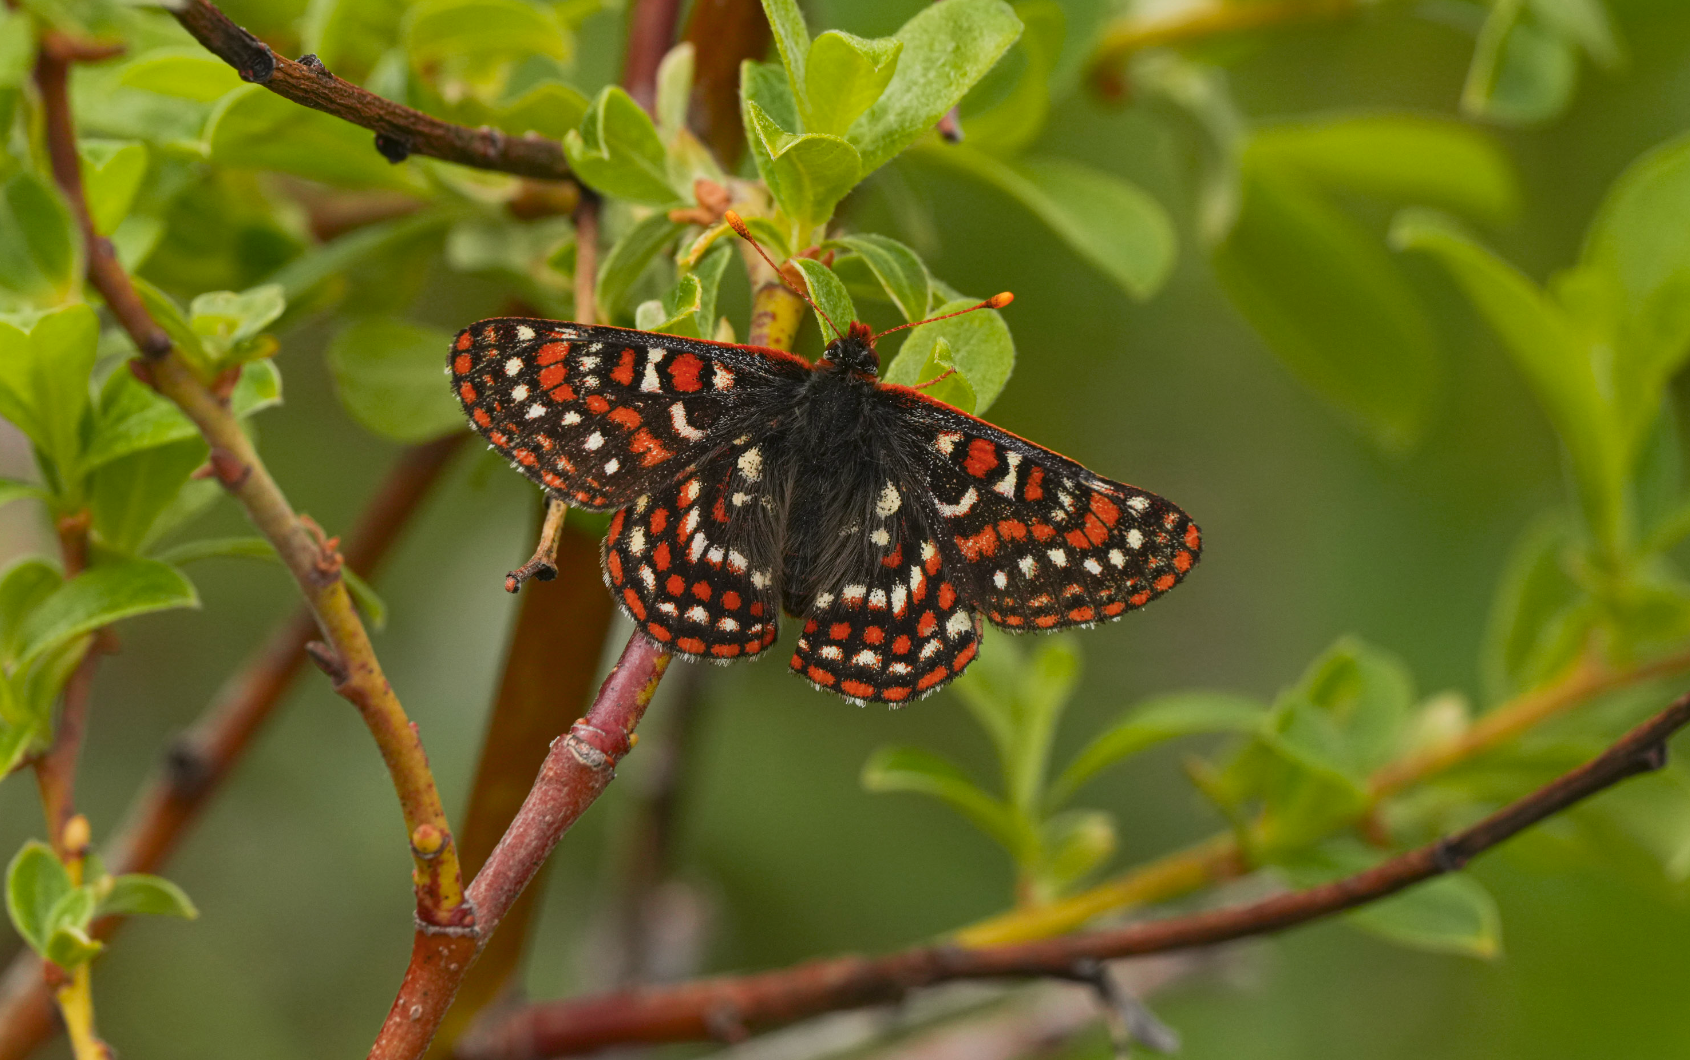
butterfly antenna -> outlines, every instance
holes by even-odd
[[[806,303],[825,321],[838,337],[844,338],[845,334],[831,319],[811,297],[809,293],[793,282],[781,268],[771,258],[750,231],[743,219],[735,211],[729,210],[724,213],[724,218],[739,236],[751,245],[788,288]]]
[[[893,327],[871,336],[871,343],[888,334],[961,315],[985,308],[999,309],[1011,303],[1015,296],[1010,292],[1002,292],[972,306],[953,312]]]

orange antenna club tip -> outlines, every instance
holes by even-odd
[[[1013,302],[1014,296],[1012,292],[1005,291],[995,295],[986,301],[986,305],[995,309],[1002,308]]]

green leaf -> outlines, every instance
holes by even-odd
[[[25,168],[11,175],[0,187],[0,308],[7,308],[8,292],[16,299],[40,305],[57,305],[68,299],[77,286],[77,238],[69,212],[56,188]]]
[[[93,435],[83,459],[84,469],[92,471],[124,455],[200,436],[198,430],[174,404],[134,378],[128,370],[112,371],[102,390]],[[231,410],[239,417],[244,418],[280,402],[280,376],[273,363],[267,360],[245,364],[231,398]]]
[[[90,938],[82,927],[61,926],[53,931],[42,953],[45,959],[66,970],[71,970],[91,960],[103,950],[104,943]]]
[[[422,191],[422,186],[407,164],[393,165],[375,150],[371,133],[338,118],[300,105],[254,84],[225,95],[209,118],[204,134],[212,163],[238,168],[279,171],[340,187]]]
[[[806,241],[809,231],[831,218],[834,208],[858,181],[862,169],[856,149],[842,137],[818,134],[792,134],[781,127],[756,101],[746,97],[742,106],[748,144],[760,172],[779,206],[797,223],[800,241]]]
[[[93,527],[102,542],[119,553],[136,554],[155,536],[152,531],[158,519],[172,503],[195,471],[205,463],[209,450],[202,440],[196,437],[134,452],[107,462],[91,475],[90,486]]]
[[[803,15],[796,0],[762,0],[762,5],[790,84],[790,90],[795,98],[802,93],[807,83],[806,62],[811,45]]]
[[[0,657],[9,667],[17,658],[21,642],[20,637],[25,619],[63,584],[63,576],[56,565],[40,557],[26,556],[10,564],[0,576],[0,650]]]
[[[549,138],[560,140],[580,125],[591,105],[587,97],[574,87],[557,80],[547,80],[533,86],[508,103],[494,110],[493,124],[511,134],[521,136],[534,132]]]
[[[44,727],[32,719],[7,720],[0,711],[0,781],[19,767],[46,733]],[[0,698],[11,698],[9,687],[0,691]]]
[[[926,395],[931,398],[949,404],[958,409],[971,414],[983,410],[977,393],[966,376],[957,369],[954,352],[946,339],[942,335],[934,341],[931,351],[917,376]]]
[[[386,603],[365,580],[348,567],[342,567],[341,575],[354,602],[363,613],[370,626],[377,632],[385,629],[389,612]]]
[[[152,318],[167,334],[182,355],[195,365],[208,366],[211,362],[211,357],[190,323],[188,315],[172,297],[142,278],[134,277],[132,281],[143,304]]]
[[[1022,36],[988,74],[978,82],[961,102],[961,117],[969,145],[1004,158],[1019,152],[1035,140],[1045,125],[1051,101],[1051,78],[1061,55],[1067,33],[1067,18],[1057,0],[1017,0],[1013,10],[1024,26]]]
[[[42,653],[73,638],[128,617],[168,609],[200,606],[194,586],[178,571],[164,563],[148,559],[128,558],[96,565],[61,585],[26,618],[18,636],[18,666],[25,666]]]
[[[693,84],[695,65],[695,48],[691,42],[684,41],[670,49],[659,63],[656,78],[655,115],[660,137],[665,143],[686,126],[686,116]]]
[[[0,11],[0,93],[16,89],[26,81],[35,64],[36,33],[28,10],[8,8]]]
[[[715,331],[716,301],[722,275],[733,253],[730,247],[723,245],[714,248],[701,260],[695,269],[681,276],[674,287],[660,300],[652,300],[641,304],[636,313],[636,327],[643,330],[708,339]]]
[[[1471,238],[1450,220],[1427,210],[1411,209],[1398,214],[1390,236],[1394,247],[1429,252],[1449,270],[1475,307],[1503,339],[1507,351],[1535,394],[1568,453],[1586,516],[1598,541],[1614,551],[1623,533],[1624,485],[1630,469],[1626,440],[1599,396],[1608,388],[1597,379],[1593,361],[1568,314],[1525,276]]]
[[[161,47],[148,51],[125,65],[118,82],[126,87],[210,104],[243,84],[238,73],[226,63],[196,46]]]
[[[866,790],[877,793],[894,792],[917,793],[939,798],[965,817],[1021,861],[1036,847],[1036,839],[1011,807],[979,788],[959,766],[936,754],[915,747],[887,747],[875,751],[864,765],[862,782]]]
[[[0,507],[17,500],[27,498],[33,498],[46,501],[51,495],[41,488],[28,483],[10,479],[0,478]]]
[[[51,736],[53,707],[68,681],[91,648],[93,639],[89,634],[72,639],[44,653],[18,682],[18,674],[14,673],[12,693],[23,713],[36,722],[43,737]]]
[[[1187,691],[1152,698],[1129,709],[1119,720],[1091,740],[1054,781],[1047,800],[1052,808],[1065,802],[1090,778],[1115,763],[1165,741],[1185,735],[1216,733],[1250,733],[1259,730],[1267,715],[1263,705],[1246,697],[1216,691]]]
[[[830,30],[817,37],[810,46],[804,69],[804,90],[800,97],[805,128],[809,132],[844,136],[853,123],[880,97],[895,73],[905,43],[892,38],[870,40],[836,30]]]
[[[488,67],[537,54],[561,61],[569,56],[569,42],[555,13],[548,6],[516,0],[422,0],[411,5],[401,25],[402,42],[413,69],[423,76],[449,80],[460,76],[476,81]]]
[[[1079,680],[1080,661],[1077,649],[1067,637],[1043,641],[1028,659],[1005,636],[992,634],[987,651],[953,687],[971,713],[992,738],[1002,766],[1009,803],[1030,819],[1042,800],[1051,742],[1064,708]]]
[[[876,170],[922,136],[982,78],[1021,34],[1021,22],[1003,0],[948,0],[921,8],[893,37],[905,46],[892,79],[879,99],[853,123],[846,137],[860,154],[862,176]]]
[[[280,562],[273,545],[264,537],[240,537],[212,538],[194,540],[181,543],[159,552],[153,558],[172,566],[178,566],[209,558],[238,558],[271,560]]]
[[[198,911],[186,894],[179,886],[164,878],[148,874],[132,873],[119,876],[112,880],[109,888],[99,902],[96,915],[161,915],[197,919]]]
[[[884,235],[866,233],[842,237],[832,242],[860,256],[906,320],[913,322],[926,316],[931,298],[931,282],[926,267],[918,255],[903,243]]]
[[[138,141],[121,141],[82,139],[78,143],[85,194],[97,231],[102,235],[110,236],[129,212],[148,168],[148,150],[146,144]]]
[[[1010,195],[1041,220],[1076,253],[1133,297],[1144,300],[1161,288],[1173,266],[1177,246],[1172,224],[1158,202],[1134,185],[1115,176],[1061,159],[1027,159],[1012,165],[964,145],[926,149],[920,157],[948,163]]]
[[[580,179],[600,192],[643,204],[668,205],[684,197],[670,184],[666,151],[651,118],[622,88],[609,85],[596,98],[577,129],[564,138],[564,150],[571,167]]]
[[[656,254],[680,232],[683,226],[669,220],[665,212],[659,211],[652,214],[627,231],[613,244],[601,263],[595,297],[601,315],[610,320],[621,308],[625,297]]]
[[[1412,677],[1402,660],[1355,637],[1343,637],[1311,664],[1294,692],[1325,714],[1340,737],[1345,770],[1354,776],[1364,776],[1393,758],[1415,698]]]
[[[843,335],[857,318],[855,307],[844,285],[827,265],[813,259],[796,257],[792,262],[804,276],[812,298],[825,319],[818,322],[825,340],[829,342]]]
[[[969,411],[982,415],[1001,392],[1014,367],[1015,349],[1008,327],[995,309],[983,309],[945,320],[941,320],[912,329],[889,368],[881,374],[888,383],[911,386],[923,381],[922,371],[929,366],[939,339],[943,338],[950,348],[950,359],[976,395],[976,407]],[[937,306],[934,315],[939,316],[969,308],[978,302],[964,299]]]
[[[1416,886],[1405,892],[1364,906],[1345,915],[1346,920],[1355,927],[1392,942],[1415,949],[1489,959],[1501,955],[1501,933],[1500,914],[1493,897],[1479,882],[1464,874],[1443,876]]]
[[[1569,103],[1577,78],[1577,59],[1574,47],[1567,39],[1521,17],[1523,0],[1504,0],[1493,4],[1480,33],[1461,98],[1462,111],[1468,115],[1510,125],[1527,125],[1545,122],[1561,114]]]
[[[1690,878],[1690,774],[1677,760],[1671,760],[1664,769],[1636,778],[1603,793],[1602,799],[1588,804],[1580,812],[1596,818],[1605,829],[1617,829],[1657,859],[1668,880],[1678,884]]]
[[[1576,42],[1598,64],[1610,70],[1616,70],[1624,64],[1625,56],[1602,0],[1530,0],[1531,10],[1543,24],[1567,41]]]
[[[1402,453],[1417,443],[1430,412],[1441,368],[1431,326],[1418,296],[1389,254],[1360,224],[1330,205],[1292,175],[1273,173],[1259,166],[1246,171],[1242,211],[1228,235],[1212,252],[1216,275],[1233,303],[1292,374],[1351,418],[1385,452]]]
[[[440,363],[452,340],[449,332],[383,318],[369,318],[357,321],[340,332],[329,344],[327,357],[342,404],[358,423],[381,436],[414,443],[465,429],[463,411],[440,376]]]
[[[1472,126],[1446,119],[1415,115],[1390,114],[1323,118],[1266,127],[1253,134],[1245,151],[1245,165],[1264,167],[1273,172],[1294,173],[1323,188],[1359,192],[1392,202],[1405,202],[1451,209],[1494,224],[1509,223],[1518,213],[1521,204],[1518,184],[1511,162],[1492,137]]]
[[[9,863],[6,880],[6,907],[11,922],[25,942],[39,954],[44,954],[52,931],[51,912],[58,903],[75,889],[67,871],[46,844],[31,839],[22,847]]]
[[[56,468],[61,488],[70,487],[78,473],[83,421],[90,407],[89,378],[97,354],[99,319],[91,307],[79,303],[41,316],[27,334],[0,322],[0,413],[21,429]]]

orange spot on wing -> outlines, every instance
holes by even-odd
[[[660,507],[653,512],[650,521],[650,528],[653,534],[661,534],[665,531],[669,517],[669,513],[666,508]]]
[[[698,377],[703,365],[700,359],[691,353],[685,353],[671,362],[669,370],[673,384],[678,391],[689,392],[698,391],[703,387]]]
[[[703,581],[699,581],[694,583],[691,589],[692,594],[697,598],[703,601],[710,601],[713,592],[708,583]]]
[[[1064,539],[1073,547],[1077,549],[1085,549],[1090,547],[1091,542],[1085,532],[1079,529],[1068,531]]]
[[[1042,542],[1050,539],[1056,535],[1056,530],[1047,524],[1041,521],[1034,521],[1031,525],[1032,536],[1038,541]]]
[[[1108,536],[1108,529],[1100,519],[1094,514],[1088,513],[1085,518],[1084,530],[1086,536],[1092,545],[1101,544]]]
[[[611,379],[625,386],[632,384],[634,374],[635,354],[632,349],[623,349],[617,367],[610,372]]]
[[[647,616],[646,609],[632,587],[623,589],[623,597],[629,612],[637,621],[644,621]]]
[[[749,609],[750,614],[756,617],[761,617],[764,613],[764,607],[762,601],[753,601]]]
[[[632,452],[645,454],[642,460],[643,466],[650,467],[670,458],[673,454],[668,450],[645,428],[640,428],[634,435],[629,444]]]
[[[680,650],[692,654],[703,654],[705,650],[705,645],[702,639],[694,637],[685,637],[676,640],[676,647]]]
[[[1069,616],[1070,620],[1077,622],[1087,622],[1095,620],[1095,612],[1093,608],[1089,607],[1080,607],[1070,611]]]
[[[1200,544],[1200,533],[1195,523],[1187,526],[1184,536],[1184,541],[1187,547],[1194,550],[1198,548]]]
[[[485,428],[490,426],[490,417],[486,411],[479,408],[473,410],[471,415],[474,422],[479,426]]]
[[[955,538],[957,545],[969,561],[978,561],[982,556],[990,557],[995,554],[998,539],[992,526],[988,524],[975,534],[967,537],[959,536]]]
[[[670,565],[671,559],[669,546],[667,542],[661,542],[652,553],[653,565],[660,571],[667,570]]]
[[[978,652],[978,642],[972,642],[957,654],[953,664],[955,671],[960,673],[962,669],[968,665]]]
[[[867,698],[875,693],[875,686],[856,680],[849,679],[842,682],[840,686],[841,690],[850,695],[862,698]]]
[[[997,525],[997,531],[1004,541],[1024,540],[1028,532],[1026,525],[1018,520],[1002,520]]]
[[[869,626],[864,631],[863,638],[866,643],[870,645],[879,645],[884,642],[885,636],[884,632],[879,626]]]
[[[460,333],[456,339],[455,348],[461,351],[469,349],[473,341],[470,331],[467,330]]]
[[[911,649],[912,644],[911,639],[906,635],[900,635],[894,639],[891,650],[895,654],[902,655],[907,654]]]
[[[918,633],[922,636],[928,636],[936,629],[938,624],[935,615],[931,610],[923,613],[918,623]]]
[[[975,438],[970,441],[964,467],[967,472],[975,477],[983,477],[999,463],[995,445],[983,438]]]
[[[941,609],[949,610],[956,600],[956,593],[952,585],[948,582],[942,582],[938,592],[938,602]]]
[[[541,478],[544,483],[549,486],[558,489],[562,489],[566,487],[566,481],[551,470],[541,471]]]
[[[1055,625],[1058,620],[1056,615],[1045,614],[1035,617],[1034,624],[1041,628],[1049,628]]]
[[[718,497],[713,505],[712,516],[715,521],[721,523],[727,523],[730,519],[725,507],[725,502],[723,498]]]
[[[726,610],[738,610],[742,602],[738,593],[730,590],[722,595],[720,603]]]
[[[1181,573],[1185,573],[1191,568],[1193,561],[1191,554],[1185,551],[1180,551],[1174,558],[1173,562],[1176,569]]]
[[[1025,620],[1022,616],[1016,615],[1006,615],[1001,620],[1001,624],[1014,627],[1024,625]]]
[[[894,547],[891,553],[881,560],[882,565],[888,568],[894,568],[902,565],[902,542],[898,542]]]
[[[907,686],[885,688],[881,693],[881,697],[890,702],[898,702],[907,698],[913,690]]]
[[[836,682],[835,676],[811,664],[806,670],[806,674],[811,680],[828,687],[832,687]]]
[[[607,534],[607,538],[613,540],[620,535],[622,528],[624,524],[627,511],[625,508],[617,511],[614,515]]]
[[[686,587],[685,581],[679,574],[674,574],[669,576],[665,583],[665,587],[670,596],[680,596]]]
[[[1119,614],[1126,609],[1126,604],[1120,601],[1116,601],[1107,604],[1103,607],[1103,611],[1106,616],[1114,616]]]
[[[551,389],[547,394],[554,402],[561,403],[574,400],[576,395],[572,387],[567,384],[563,384]]]
[[[567,374],[567,367],[562,364],[553,364],[548,367],[543,368],[539,374],[539,384],[542,389],[550,390],[563,382]]]
[[[1108,498],[1100,493],[1094,492],[1091,496],[1090,508],[1092,512],[1108,526],[1114,526],[1119,518],[1119,508]]]
[[[620,406],[610,411],[607,418],[612,422],[631,430],[640,426],[642,419],[639,413],[634,409],[628,406]]]
[[[667,643],[671,640],[673,635],[666,629],[654,622],[647,623],[647,631],[656,639],[661,642]]]
[[[456,374],[461,376],[469,373],[472,367],[472,358],[467,354],[459,354],[454,360],[453,365],[453,369]],[[460,350],[465,345],[461,340],[460,342]],[[468,338],[467,334],[462,338]]]
[[[944,680],[949,674],[949,670],[943,665],[939,665],[918,680],[916,687],[922,691],[930,688]]]
[[[1035,501],[1042,499],[1043,495],[1041,482],[1044,476],[1044,470],[1036,466],[1028,475],[1023,492],[1024,500]]]
[[[1148,591],[1142,591],[1130,597],[1128,603],[1134,607],[1140,607],[1147,603],[1151,595]]]
[[[736,656],[742,652],[742,646],[736,643],[734,644],[719,644],[711,646],[710,653],[718,657],[725,658]]]
[[[1177,581],[1177,576],[1173,574],[1165,574],[1155,580],[1153,584],[1155,589],[1159,591],[1166,591],[1174,586]]]
[[[851,627],[848,623],[841,622],[837,622],[830,625],[828,632],[829,638],[835,640],[844,640],[850,635]]]
[[[477,399],[477,393],[474,387],[469,381],[464,381],[459,388],[459,393],[462,400],[467,404],[473,404]]]
[[[597,414],[603,414],[610,408],[610,404],[608,400],[601,395],[595,394],[587,397],[584,402],[585,405],[590,412]]]
[[[537,363],[542,366],[552,365],[563,360],[569,353],[569,344],[562,342],[548,342],[540,347],[537,352]],[[563,378],[560,373],[559,378]]]

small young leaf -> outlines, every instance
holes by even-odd
[[[355,603],[363,613],[370,626],[377,632],[385,629],[389,612],[386,603],[365,580],[349,568],[343,567],[340,573]]]
[[[931,282],[925,265],[914,251],[891,237],[870,233],[842,237],[834,242],[859,255],[873,273],[906,320],[912,322],[923,318],[927,313],[931,297]]]
[[[47,915],[49,934],[66,929],[84,933],[96,908],[96,900],[92,887],[80,886],[71,888],[54,903]]]
[[[83,457],[84,470],[91,472],[120,457],[146,449],[199,437],[198,429],[171,403],[123,369],[109,374],[101,393],[92,438]],[[242,418],[280,402],[280,376],[270,360],[247,363],[231,397],[231,409]]]
[[[950,0],[924,7],[893,35],[905,47],[889,84],[873,105],[854,122],[846,136],[861,155],[861,174],[871,173],[925,134],[985,74],[1020,35],[1021,25],[1010,6],[1000,0]]]
[[[243,292],[223,291],[208,292],[195,297],[189,308],[189,323],[216,367],[221,368],[239,362],[267,356],[275,350],[274,341],[263,341],[262,332],[284,312],[286,305],[281,286],[273,283],[260,285]]]
[[[79,472],[83,422],[90,406],[89,379],[97,352],[99,329],[98,317],[88,305],[75,304],[41,316],[27,334],[0,322],[0,412],[30,438],[57,470],[63,487],[70,486]]]
[[[1470,116],[1512,125],[1530,125],[1547,121],[1564,112],[1577,80],[1577,55],[1571,42],[1522,16],[1521,3],[1498,3],[1493,6],[1480,32],[1461,97],[1462,110]]]
[[[180,887],[168,880],[154,875],[134,873],[119,876],[111,881],[110,888],[98,904],[97,915],[163,915],[194,919],[199,915],[196,907]]]
[[[1067,19],[1058,0],[1016,0],[1013,11],[1023,24],[1023,33],[1007,54],[969,92],[959,106],[968,144],[1004,158],[1021,151],[1035,140],[1044,127],[1051,102],[1051,80],[1061,57],[1067,32]]]
[[[9,666],[17,659],[19,637],[25,618],[62,585],[64,580],[58,565],[40,557],[26,556],[11,563],[0,576],[0,660]]]
[[[1583,592],[1565,568],[1572,541],[1565,519],[1545,518],[1531,525],[1512,546],[1497,593],[1493,600],[1480,658],[1486,697],[1495,702],[1532,687],[1557,672],[1572,659],[1556,632],[1559,617],[1583,598]],[[1580,646],[1576,640],[1570,650],[1576,654]]]
[[[858,117],[879,98],[894,75],[904,43],[890,38],[871,40],[831,29],[817,37],[810,46],[804,72],[805,84],[803,117],[806,131],[843,136]]]
[[[548,80],[536,84],[508,103],[496,108],[493,113],[493,124],[512,135],[523,136],[533,132],[552,139],[561,139],[580,125],[591,105],[590,100],[577,89],[559,80]]]
[[[44,954],[52,931],[50,913],[57,903],[74,889],[68,872],[46,844],[32,840],[24,845],[10,861],[6,879],[6,906],[11,922],[25,942],[39,954]]]
[[[1069,763],[1052,786],[1047,803],[1053,807],[1063,804],[1091,777],[1113,764],[1167,740],[1187,735],[1214,733],[1249,733],[1258,730],[1267,716],[1263,705],[1249,698],[1225,692],[1191,691],[1158,696],[1130,708],[1118,721],[1098,735]]]
[[[695,49],[691,42],[684,41],[667,52],[659,65],[656,78],[657,95],[655,108],[660,138],[667,142],[686,125],[687,110],[693,83],[695,63]]]
[[[45,959],[66,970],[72,970],[94,958],[104,949],[104,943],[90,938],[82,927],[61,926],[52,932],[41,954]]]
[[[803,273],[811,295],[825,319],[818,322],[825,341],[830,342],[843,335],[857,318],[855,307],[844,285],[827,265],[813,259],[799,258],[793,260],[794,265]]]
[[[1575,42],[1598,64],[1613,71],[1624,64],[1625,56],[1602,0],[1530,0],[1531,9],[1538,19],[1564,39]]]
[[[1378,937],[1413,949],[1490,959],[1501,955],[1501,923],[1495,900],[1483,886],[1470,876],[1462,874],[1444,876],[1418,885],[1404,893],[1371,903],[1345,915],[1348,923]]]
[[[1035,875],[1053,896],[1078,882],[1101,865],[1114,853],[1117,843],[1115,826],[1111,814],[1098,810],[1075,810],[1058,814],[1045,821],[1041,834],[1042,858]]]
[[[569,56],[569,41],[556,14],[547,6],[515,0],[420,0],[408,9],[401,27],[402,42],[411,65],[419,75],[433,80],[449,99],[458,94],[451,86],[477,87],[500,80],[494,72],[529,55],[543,55],[559,61]]]
[[[18,666],[24,666],[42,653],[77,636],[128,617],[165,609],[200,606],[198,596],[191,583],[172,567],[154,560],[131,558],[96,565],[63,584],[37,606],[24,621],[18,640]]]
[[[442,379],[439,366],[452,338],[448,332],[384,318],[365,318],[346,327],[328,344],[327,357],[341,402],[355,420],[372,432],[398,441],[419,442],[465,429],[463,412]]]
[[[796,0],[762,0],[762,5],[789,80],[791,91],[795,97],[802,93],[807,82],[805,65],[811,44],[803,15]]]
[[[925,794],[943,800],[1010,852],[1018,862],[1025,860],[1036,847],[1036,837],[1030,834],[1028,827],[1008,805],[979,788],[961,768],[941,756],[914,747],[888,747],[875,751],[864,765],[861,783],[871,792],[905,792]]]
[[[797,223],[800,240],[807,239],[809,231],[829,220],[837,203],[856,185],[862,172],[856,149],[844,139],[833,135],[788,133],[755,100],[745,99],[743,109],[747,139],[760,172],[779,206]]]
[[[997,310],[985,309],[923,325],[912,330],[889,367],[881,374],[887,382],[902,385],[913,385],[922,381],[921,371],[928,365],[938,339],[943,337],[951,349],[950,358],[976,395],[975,415],[983,414],[1001,392],[1014,367],[1015,348],[1008,328]],[[977,304],[977,300],[965,299],[945,303],[934,310],[935,317],[959,311]]]
[[[667,205],[683,198],[670,184],[665,147],[650,117],[623,89],[608,85],[596,98],[577,129],[564,138],[564,151],[575,174],[596,190],[628,200],[651,205]]]
[[[152,557],[161,562],[176,566],[210,558],[241,558],[279,561],[273,545],[267,539],[260,537],[227,537],[202,539],[184,542],[161,551]]]

